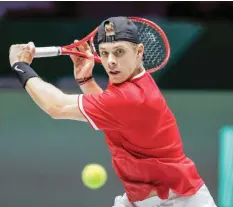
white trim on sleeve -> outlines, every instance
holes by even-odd
[[[95,130],[99,130],[99,129],[94,122],[87,114],[84,109],[83,104],[83,94],[80,94],[78,98],[78,104],[81,111],[88,121],[92,126]]]

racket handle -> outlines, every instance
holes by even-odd
[[[61,47],[52,46],[50,47],[36,47],[35,49],[35,53],[34,57],[36,58],[47,57],[52,57],[61,55]]]

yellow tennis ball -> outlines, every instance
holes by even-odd
[[[82,180],[85,186],[91,189],[97,189],[101,187],[106,183],[107,179],[107,173],[104,167],[98,164],[89,164],[85,166],[82,172]]]

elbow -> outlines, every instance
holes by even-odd
[[[61,111],[59,107],[55,106],[51,106],[47,108],[46,111],[49,116],[54,119],[60,119],[60,111]]]

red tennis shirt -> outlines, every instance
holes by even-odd
[[[181,195],[193,195],[204,183],[198,173],[194,162],[184,154],[181,138],[175,117],[169,108],[163,96],[155,82],[149,73],[143,71],[131,80],[118,85],[113,85],[109,84],[106,90],[102,94],[86,95],[79,95],[78,100],[79,108],[90,124],[94,129],[103,131],[105,135],[107,144],[112,155],[112,162],[116,173],[123,183],[129,201],[133,202],[143,200],[147,197],[152,190],[156,191],[158,195],[161,199],[168,199],[169,190]]]

